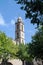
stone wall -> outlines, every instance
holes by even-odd
[[[12,59],[7,61],[10,62],[14,65],[22,65],[22,61],[19,59]]]
[[[33,65],[43,65],[42,62],[42,60],[38,58],[36,59],[35,57],[33,60]]]

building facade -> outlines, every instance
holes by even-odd
[[[17,20],[17,22],[15,24],[15,39],[17,44],[24,43],[25,43],[24,36],[24,26],[23,21],[21,17],[20,16]]]

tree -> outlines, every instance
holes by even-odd
[[[0,59],[3,59],[1,60],[6,61],[10,58],[16,58],[16,54],[18,50],[18,46],[13,43],[12,39],[6,36],[5,33],[1,32],[0,33]],[[16,49],[16,50],[15,51],[15,49]]]
[[[32,41],[29,45],[29,49],[28,53],[30,53],[30,55],[33,59],[34,57],[43,59],[43,26],[39,28],[38,29],[38,30],[34,36],[32,37]]]
[[[30,18],[31,19],[31,23],[39,25],[39,24],[43,25],[43,0],[14,0],[17,1],[17,4],[21,4],[21,9],[26,11],[26,15],[25,13],[26,17],[26,18]]]
[[[27,46],[23,44],[20,44],[19,47],[19,49],[17,53],[17,57],[22,60],[23,64],[24,65],[24,61],[27,60],[28,60],[28,56],[27,49],[26,50]]]

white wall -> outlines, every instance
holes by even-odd
[[[34,57],[33,61],[33,65],[42,65],[42,60],[41,59],[37,59],[37,62]]]
[[[14,65],[22,65],[22,61],[19,59],[12,59],[7,61],[10,62]]]

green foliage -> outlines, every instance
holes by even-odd
[[[13,43],[12,39],[6,36],[5,34],[6,33],[0,32],[0,59],[7,59],[12,58],[16,58],[16,54],[18,50],[18,46]],[[16,50],[15,51],[15,49],[16,49]]]
[[[22,44],[20,44],[19,47],[19,49],[17,53],[17,57],[23,61],[28,59],[28,55],[27,51],[26,47],[27,49],[26,45]]]
[[[43,1],[41,0],[14,0],[17,1],[17,4],[21,4],[21,9],[26,11],[26,15],[25,13],[26,17],[26,18],[30,18],[31,19],[31,23],[39,25],[39,24],[43,25]]]
[[[39,28],[38,29],[38,30],[34,36],[32,37],[32,41],[29,45],[29,52],[32,58],[33,57],[34,58],[35,57],[43,59],[43,26]]]

